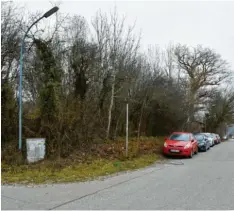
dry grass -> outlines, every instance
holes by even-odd
[[[163,139],[154,137],[146,138],[142,137],[140,140],[132,139],[129,142],[129,156],[125,157],[125,144],[123,138],[115,142],[107,142],[100,144],[93,145],[89,150],[83,151],[78,151],[72,154],[68,157],[66,159],[46,160],[33,164],[19,164],[18,162],[9,164],[3,161],[2,164],[2,183],[21,183],[26,184],[33,183],[37,184],[44,183],[60,183],[82,181],[93,179],[99,176],[103,176],[123,171],[141,168],[151,165],[160,158],[161,151],[161,147],[163,143]]]
[[[93,179],[99,176],[103,176],[123,171],[136,169],[145,167],[153,163],[159,159],[159,156],[155,154],[151,154],[147,155],[143,155],[140,157],[129,160],[123,161],[116,160],[112,161],[104,159],[96,159],[89,164],[85,163],[81,163],[76,165],[72,165],[62,168],[55,169],[53,165],[45,164],[40,164],[34,165],[34,168],[28,166],[28,165],[9,167],[8,171],[2,172],[2,183],[12,184],[13,183],[29,184],[31,183],[35,184],[52,183],[58,183],[75,182],[88,180]]]

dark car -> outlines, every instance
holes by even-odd
[[[197,133],[199,134],[194,134],[194,136],[198,142],[198,147],[199,151],[203,151],[205,152],[210,149],[211,145],[210,147],[210,142],[208,138],[205,134],[201,134]]]

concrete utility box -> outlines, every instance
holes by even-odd
[[[45,138],[29,138],[31,139],[26,139],[27,153],[27,161],[30,163],[36,162],[44,159],[45,155]]]

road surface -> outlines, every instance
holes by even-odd
[[[156,209],[179,209],[177,210],[196,209],[223,210],[234,209],[234,140],[230,140],[214,147],[206,153],[200,153],[192,159],[172,159],[172,164],[157,164],[151,167],[141,170],[110,177],[102,181],[95,181],[83,183],[71,184],[48,185],[32,187],[16,186],[2,186],[2,209],[45,209],[49,210],[58,209],[66,210],[70,209],[74,210],[81,209]]]

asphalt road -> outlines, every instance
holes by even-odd
[[[70,209],[74,210],[81,209],[156,209],[176,209],[180,210],[191,209],[225,210],[234,209],[234,140],[230,140],[214,147],[206,153],[200,153],[191,159],[172,159],[170,164],[157,164],[149,168],[141,170],[110,177],[102,181],[95,181],[83,183],[71,184],[49,185],[31,187],[19,186],[2,186],[2,209],[59,209],[66,210]]]

